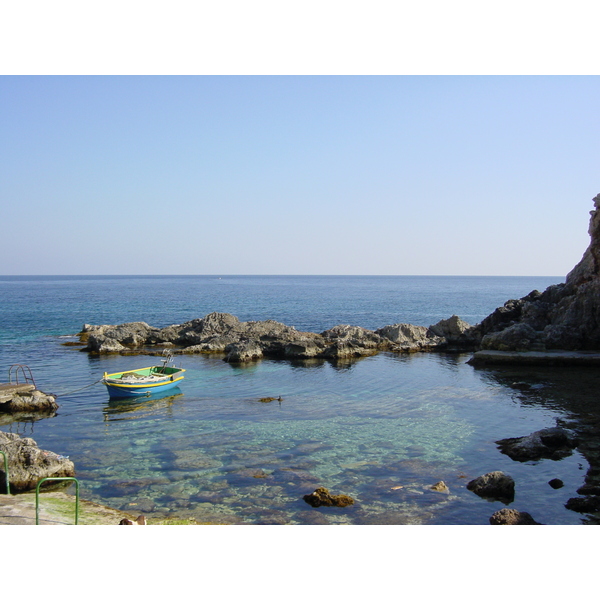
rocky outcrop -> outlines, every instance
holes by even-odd
[[[522,462],[531,461],[535,461],[546,458],[553,460],[560,460],[572,454],[573,449],[577,447],[577,439],[573,433],[560,427],[553,427],[544,429],[523,437],[517,438],[509,438],[502,440],[496,442],[501,452],[516,461]]]
[[[540,523],[536,522],[530,514],[526,512],[522,512],[515,509],[503,508],[492,515],[489,520],[490,524],[495,525],[540,525]]]
[[[46,477],[71,477],[75,475],[74,464],[68,458],[49,451],[41,450],[33,439],[20,436],[16,434],[0,432],[0,448],[7,456],[9,480],[11,494],[35,489],[39,481]],[[0,460],[0,493],[6,493],[6,474],[3,460]]]
[[[331,495],[326,488],[320,487],[310,494],[305,495],[303,498],[306,503],[313,507],[319,507],[323,506],[332,507],[346,507],[354,504],[354,499],[346,495]]]
[[[80,339],[88,344],[84,350],[96,354],[136,352],[141,353],[156,353],[158,347],[173,347],[176,353],[223,353],[227,362],[246,362],[266,357],[292,359],[320,358],[325,359],[345,359],[371,355],[380,351],[415,352],[445,349],[449,345],[473,345],[476,339],[472,334],[476,329],[454,316],[429,328],[405,324],[390,325],[374,331],[352,325],[339,325],[321,333],[301,332],[292,327],[272,320],[241,322],[236,316],[225,313],[211,313],[203,318],[160,329],[141,322],[112,325],[85,325],[79,335]]]
[[[407,324],[397,324],[393,325],[389,325],[377,330],[376,334],[391,342],[394,348],[400,351],[415,351],[432,350],[445,344],[445,340],[434,334],[426,327]]]
[[[551,286],[543,292],[535,291],[518,300],[510,300],[481,322],[477,327],[483,350],[517,351],[586,350],[600,351],[600,194],[593,199],[594,205],[589,225],[590,243],[581,260],[566,277],[565,283]]]
[[[13,385],[9,384],[0,386],[0,413],[9,413],[14,415],[21,413],[50,415],[54,414],[59,407],[53,395],[46,394],[36,389],[34,385],[30,384]]]
[[[447,485],[444,481],[439,481],[430,487],[431,490],[436,491],[442,493],[449,494],[450,490]]]
[[[471,349],[476,346],[481,342],[479,329],[475,326],[469,324],[456,315],[454,315],[448,319],[442,320],[428,329],[430,334],[444,339],[446,344],[450,347],[464,348]]]
[[[81,341],[87,341],[87,348],[90,352],[101,353],[117,353],[129,347],[136,347],[143,346],[146,342],[157,329],[143,322],[135,322],[115,326],[105,325],[95,326],[86,324],[79,335]]]
[[[467,484],[467,489],[484,498],[499,500],[506,503],[512,502],[514,498],[515,483],[512,477],[500,471],[494,471],[478,477]]]

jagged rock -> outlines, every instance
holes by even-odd
[[[388,340],[394,344],[396,348],[405,351],[411,351],[430,350],[445,344],[446,340],[432,333],[426,327],[400,323],[386,326],[375,331],[376,334]]]
[[[333,359],[349,359],[373,354],[383,350],[401,352],[426,351],[444,347],[447,343],[446,338],[435,334],[425,327],[406,324],[390,325],[375,332],[358,326],[339,325],[319,334],[311,332],[299,332],[295,328],[272,320],[241,322],[235,316],[224,313],[211,313],[203,318],[159,329],[142,322],[117,325],[85,325],[79,335],[82,341],[87,341],[86,350],[97,354],[126,352],[133,348],[140,352],[153,353],[147,346],[167,345],[180,347],[174,351],[181,353],[227,353],[229,362],[240,362],[255,360],[261,356],[292,359],[326,358]],[[454,341],[468,339],[473,328],[455,316],[438,324]]]
[[[101,334],[92,334],[88,339],[87,346],[87,350],[91,352],[100,354],[117,353],[127,350],[121,343],[114,339]]]
[[[456,315],[440,321],[429,328],[429,332],[435,336],[445,339],[448,344],[455,346],[472,346],[478,343],[480,340],[477,328],[466,322]]]
[[[321,354],[322,357],[332,359],[346,359],[372,355],[378,352],[377,348],[366,347],[362,344],[351,341],[342,341],[338,340],[328,346]]]
[[[543,292],[535,291],[518,300],[510,300],[476,326],[482,338],[481,347],[487,350],[600,350],[600,193],[593,200],[595,209],[591,212],[589,230],[591,241],[581,260],[566,277],[565,283],[551,286]]]
[[[514,498],[514,493],[515,483],[512,477],[500,471],[494,471],[481,476],[471,481],[466,485],[467,489],[484,498],[495,499],[505,502],[511,502]]]
[[[448,494],[450,491],[448,487],[445,483],[444,481],[439,481],[430,488],[431,490],[439,492]]]
[[[338,325],[320,334],[325,340],[334,341],[349,342],[366,347],[377,348],[382,342],[381,336],[370,330],[358,326],[344,325]]]
[[[481,348],[485,350],[516,351],[526,351],[536,347],[536,345],[541,343],[541,334],[537,332],[529,325],[525,323],[517,323],[497,332],[488,334],[482,339]]]
[[[503,508],[492,515],[489,520],[490,524],[495,525],[540,525],[540,523],[536,522],[530,514],[526,512],[522,512],[515,509]]]
[[[36,413],[53,414],[59,407],[54,396],[42,392],[36,389],[34,385],[25,384],[17,386],[4,386],[0,387],[0,413]]]
[[[128,347],[138,347],[144,345],[152,333],[159,330],[143,322],[134,322],[112,326],[105,325],[94,328],[88,325],[84,325],[84,331],[80,335],[80,339],[87,339],[87,350],[96,353],[103,353],[120,352]]]
[[[231,363],[242,362],[246,362],[259,359],[263,357],[263,351],[257,342],[249,341],[230,344],[225,348],[226,356],[223,360]]]
[[[565,505],[566,508],[573,511],[581,513],[593,513],[600,512],[600,496],[587,496],[582,498],[570,498]]]
[[[0,432],[0,449],[7,454],[10,489],[11,493],[23,492],[35,489],[40,479],[47,477],[71,477],[75,475],[74,464],[68,458],[49,451],[45,451],[39,448],[34,440],[30,438],[23,438],[17,434]],[[0,459],[0,493],[4,493],[6,489],[6,474],[4,470],[4,462]]]
[[[284,347],[284,354],[286,358],[293,359],[298,359],[315,358],[321,356],[327,346],[325,342],[309,338],[303,339],[288,343]]]
[[[315,507],[328,506],[345,507],[354,504],[354,499],[345,495],[331,495],[326,488],[321,487],[316,489],[313,493],[305,495],[303,498],[310,506]]]
[[[496,442],[501,452],[516,461],[522,462],[539,460],[545,458],[553,460],[559,460],[571,455],[574,448],[578,446],[576,436],[570,432],[560,427],[554,427],[541,430],[520,438],[508,438]]]

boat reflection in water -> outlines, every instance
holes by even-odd
[[[110,398],[107,405],[103,409],[104,422],[146,418],[153,413],[163,415],[172,415],[172,408],[178,399],[182,399],[184,395],[178,387],[153,393],[151,396],[140,396],[128,398]]]

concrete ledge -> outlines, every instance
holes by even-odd
[[[576,351],[546,351],[510,352],[504,351],[482,350],[475,353],[468,363],[475,366],[486,365],[511,364],[527,364],[543,366],[568,365],[575,365],[596,366],[600,365],[600,353],[596,352]]]

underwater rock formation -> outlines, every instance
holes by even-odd
[[[354,504],[354,499],[346,495],[331,495],[327,489],[322,487],[320,487],[310,494],[304,495],[303,500],[313,507],[319,507],[323,506],[332,507],[346,507]]]

